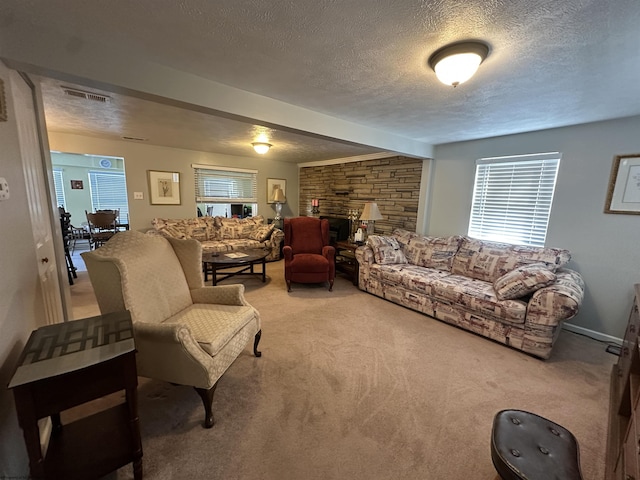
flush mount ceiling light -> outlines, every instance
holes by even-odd
[[[490,48],[485,43],[474,41],[461,42],[445,46],[437,50],[429,57],[428,64],[435,72],[438,78],[442,83],[455,87],[470,79],[475,73],[482,62],[487,56]]]
[[[259,154],[263,154],[267,153],[272,146],[271,144],[264,142],[253,142],[252,145],[255,151]]]

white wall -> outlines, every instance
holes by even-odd
[[[42,325],[44,317],[43,303],[38,287],[38,272],[25,184],[8,70],[0,61],[0,77],[4,82],[8,121],[0,123],[0,176],[8,181],[11,198],[0,202],[0,279],[0,478],[27,478],[28,462],[21,429],[18,427],[12,391],[5,389],[13,373],[18,358],[32,330]]]
[[[268,218],[275,217],[275,208],[266,202],[266,188],[267,178],[283,178],[287,180],[287,203],[283,205],[282,216],[298,215],[298,170],[297,165],[270,159],[269,154],[260,158],[240,157],[188,150],[163,147],[127,141],[111,140],[54,132],[48,132],[50,146],[52,150],[69,153],[83,153],[123,157],[125,166],[131,229],[145,231],[152,227],[151,222],[154,217],[171,218],[187,218],[196,216],[195,185],[192,164],[206,164],[258,170],[258,214]],[[180,173],[181,205],[153,205],[149,204],[148,170],[173,171]],[[144,200],[134,200],[134,192],[143,192]]]
[[[560,166],[546,243],[546,246],[568,248],[574,257],[569,266],[582,274],[586,284],[586,296],[580,312],[569,324],[619,338],[623,337],[633,299],[633,285],[640,282],[640,215],[603,214],[612,161],[615,155],[640,153],[640,117],[629,118],[481,140],[440,145],[436,147],[428,217],[428,231],[429,235],[463,234],[467,231],[475,169],[475,159],[485,157],[558,151],[563,154]]]

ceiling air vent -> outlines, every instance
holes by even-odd
[[[110,97],[103,95],[91,92],[81,90],[69,87],[63,87],[62,88],[66,95],[72,96],[78,98],[95,101],[97,102],[106,103],[110,101]]]

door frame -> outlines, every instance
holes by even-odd
[[[55,191],[53,180],[53,170],[50,153],[42,95],[39,82],[35,81],[24,71],[16,70],[30,90],[35,114],[36,129],[38,138],[38,146],[42,162],[43,176],[47,193],[45,197],[47,202],[48,222],[52,232],[52,238],[54,249],[58,282],[60,291],[59,292],[62,308],[62,313],[64,321],[72,320],[70,289],[66,272],[67,268],[58,209],[56,204]]]

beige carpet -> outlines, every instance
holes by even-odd
[[[542,361],[357,290],[346,278],[338,277],[332,293],[320,286],[294,284],[292,293],[286,293],[282,262],[267,264],[268,283],[262,284],[258,279],[243,279],[248,300],[261,311],[263,324],[262,358],[253,357],[249,346],[220,380],[214,399],[215,426],[209,430],[202,429],[203,407],[193,389],[140,378],[139,401],[145,479],[435,479],[495,479],[489,444],[492,419],[496,412],[509,407],[532,411],[559,423],[573,432],[580,442],[582,467],[585,480],[601,480],[604,474],[609,371],[617,358],[605,352],[605,345],[563,330],[551,360]],[[86,294],[86,273],[81,271],[76,290],[85,292],[73,298],[81,305]],[[127,466],[108,478],[132,479],[132,469]],[[85,300],[83,311],[90,311],[90,300]]]

